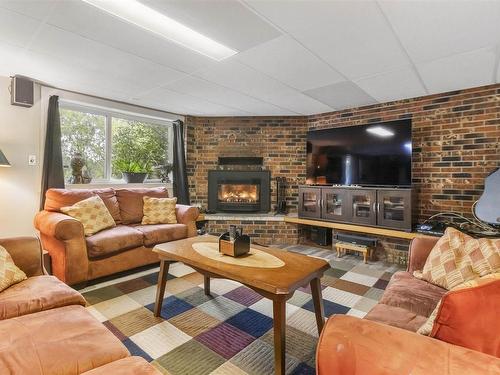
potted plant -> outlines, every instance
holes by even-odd
[[[117,164],[123,178],[126,183],[143,183],[148,175],[152,170],[151,166],[146,162],[144,163],[131,161],[127,161],[123,160],[118,162]]]

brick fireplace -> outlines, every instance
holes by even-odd
[[[208,171],[216,169],[218,165],[217,157],[222,154],[236,156],[244,154],[262,156],[265,168],[271,171],[273,177],[285,177],[288,181],[286,195],[289,212],[295,212],[298,202],[298,186],[305,183],[305,172],[306,156],[305,142],[307,130],[357,125],[408,118],[412,118],[413,130],[413,182],[418,202],[414,211],[416,221],[421,222],[433,214],[443,211],[454,211],[470,217],[472,203],[481,196],[485,176],[499,166],[500,154],[500,84],[492,85],[421,97],[309,116],[281,117],[186,117],[188,171],[192,201],[207,208],[208,200]],[[296,242],[303,229],[286,223],[258,221],[247,227],[262,242]],[[392,249],[403,250],[408,248],[408,241],[380,237],[379,252],[387,252]],[[224,230],[229,222],[220,220],[209,223],[209,231],[215,233]],[[271,188],[271,197],[274,204],[276,191]]]
[[[266,213],[270,211],[270,171],[238,170],[212,170],[208,172],[208,212],[257,212]]]

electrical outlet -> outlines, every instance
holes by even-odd
[[[28,158],[28,164],[31,166],[35,166],[37,164],[36,155],[29,155]]]

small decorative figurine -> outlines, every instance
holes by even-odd
[[[71,184],[85,184],[91,182],[91,177],[86,167],[84,158],[83,158],[81,153],[77,152],[73,156],[70,161],[70,165],[72,170],[72,176],[70,177],[68,182]]]

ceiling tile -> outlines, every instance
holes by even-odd
[[[129,23],[100,10],[82,1],[62,1],[57,3],[55,10],[48,19],[47,23],[103,44],[183,72],[190,73],[203,67],[207,67],[217,62],[209,58]]]
[[[214,116],[249,115],[250,113],[214,103],[211,103],[207,101],[190,95],[186,95],[181,93],[172,91],[166,88],[157,88],[139,98],[133,100],[137,103],[147,103],[155,108],[166,109],[182,114],[188,114]]]
[[[304,93],[338,110],[346,108],[352,108],[377,103],[377,101],[352,82],[348,81],[345,81],[306,91]]]
[[[430,93],[436,93],[479,86],[494,83],[494,71],[496,55],[494,50],[489,48],[485,48],[474,51],[455,55],[425,63],[417,64],[417,68]]]
[[[35,19],[42,20],[46,18],[50,13],[51,15],[53,5],[61,0],[0,0],[0,8],[8,9],[21,14],[29,16]]]
[[[88,70],[70,63],[69,64],[58,58],[52,56],[24,50],[18,47],[11,46],[4,43],[0,43],[0,53],[3,58],[0,61],[0,73],[7,76],[17,74],[34,77],[38,80],[60,88],[77,91],[88,94],[95,95],[120,100],[126,99],[128,95],[135,93],[139,88],[131,84],[126,80],[114,79],[108,75],[95,71]]]
[[[220,63],[215,67],[194,73],[197,76],[207,80],[246,94],[255,98],[258,98],[275,105],[289,110],[299,114],[306,114],[331,111],[330,107],[311,98],[293,89],[262,73],[245,66],[234,60],[229,59]]]
[[[4,9],[0,8],[0,40],[10,44],[22,47],[26,46],[30,41],[32,37],[40,26],[41,22],[32,18]]]
[[[71,64],[75,64],[83,68],[125,80],[145,89],[159,86],[187,76],[182,73],[172,69],[126,53],[51,26],[45,25],[29,49],[39,53],[51,55]]]
[[[387,16],[412,59],[416,62],[427,61],[500,43],[500,1],[400,1],[384,0],[379,2],[382,9]]]
[[[207,36],[227,46],[237,50],[242,51],[272,39],[280,35],[279,31],[256,15],[250,10],[238,1],[234,0],[221,0],[217,1],[195,0],[142,0],[143,3],[165,14],[202,34]]]
[[[354,79],[389,71],[410,64],[405,54],[386,19],[374,1],[293,1],[293,2],[245,0],[251,7],[297,39],[309,49],[325,60],[334,68],[350,79]]]
[[[379,102],[387,102],[389,101],[416,97],[426,95],[426,91],[412,67],[406,67],[389,72],[358,80],[355,83],[368,94]]]
[[[166,86],[167,89],[205,99],[211,102],[217,103],[244,111],[254,113],[267,113],[271,115],[293,115],[294,113],[290,111],[240,93],[208,81],[193,77],[189,77],[175,82]]]
[[[260,45],[237,55],[235,58],[242,63],[252,67],[273,77],[290,86],[302,91],[332,83],[345,80],[341,75],[289,36],[283,36]]]

